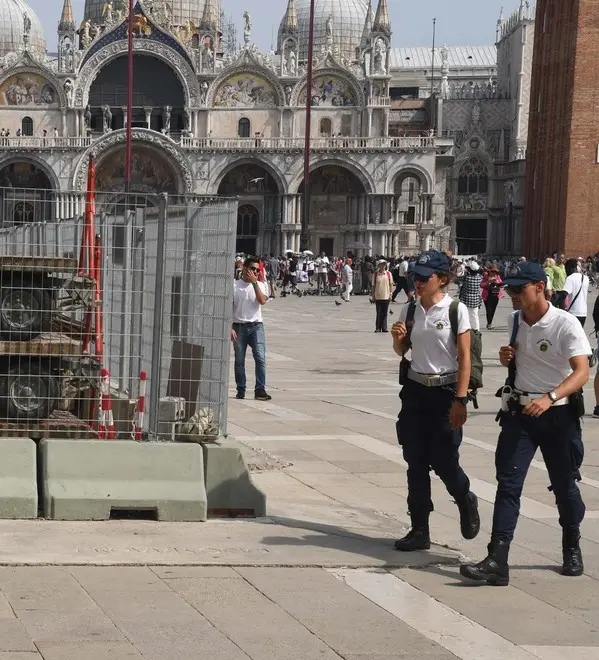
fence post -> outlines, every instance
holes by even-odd
[[[124,215],[124,248],[122,268],[122,282],[123,292],[121,312],[120,343],[119,388],[121,392],[128,389],[130,398],[132,398],[131,375],[129,371],[130,363],[130,355],[128,355],[132,326],[131,321],[132,313],[131,266],[132,260],[131,256],[132,244],[132,217],[136,211],[127,209]]]
[[[151,439],[156,439],[158,435],[158,414],[160,398],[160,390],[162,373],[162,345],[164,318],[163,302],[164,298],[166,239],[166,231],[168,200],[168,194],[160,194],[159,199],[159,207],[156,252],[156,273],[154,299],[154,311],[152,341],[152,357],[150,375],[150,389],[149,432]]]

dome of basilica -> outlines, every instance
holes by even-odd
[[[204,7],[207,1],[217,2],[218,7],[218,11],[217,15],[220,15],[220,0],[168,0],[168,5],[171,11],[171,23],[174,25],[185,25],[188,21],[192,21],[196,25],[200,24],[204,10]],[[85,5],[85,18],[89,19],[93,22],[100,23],[102,19],[103,10],[107,0],[86,0]],[[144,3],[149,7],[164,5],[164,0],[155,0]],[[114,6],[118,5],[116,0],[112,0]]]
[[[331,19],[334,46],[339,49],[342,56],[352,59],[356,58],[356,49],[360,44],[368,9],[368,4],[366,0],[316,0],[315,11],[314,40],[314,51],[317,55],[323,46],[327,45],[327,22]],[[310,0],[295,0],[295,5],[297,16],[299,47],[299,60],[306,60],[308,52]],[[284,18],[279,31],[279,51],[282,45],[281,34],[283,28]]]
[[[46,51],[46,41],[43,26],[34,12],[24,0],[0,0],[0,57],[10,52],[20,52],[24,46],[25,23],[30,21],[28,50],[43,55]],[[28,21],[24,20],[27,15]]]

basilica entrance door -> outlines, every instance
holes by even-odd
[[[334,256],[334,238],[320,238],[319,243],[319,253],[323,252],[328,256]]]

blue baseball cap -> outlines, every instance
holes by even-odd
[[[526,261],[523,261],[507,272],[507,276],[503,283],[507,287],[517,287],[532,283],[542,282],[546,284],[547,282],[547,276],[542,266],[538,264]]]
[[[427,277],[437,272],[450,273],[451,267],[449,259],[446,254],[433,250],[422,253],[416,261],[414,272],[419,275]]]

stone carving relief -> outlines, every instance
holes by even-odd
[[[388,170],[387,162],[383,160],[379,160],[374,169],[373,176],[376,181],[383,181],[387,178]]]
[[[470,211],[487,210],[488,195],[473,193],[471,194],[461,194],[457,196],[456,210],[461,211]]]
[[[133,189],[151,192],[167,192],[173,194],[177,192],[177,184],[172,165],[157,151],[147,147],[136,145],[133,151],[131,163],[131,184]],[[99,191],[109,191],[125,188],[125,153],[122,149],[106,155],[99,161],[96,171],[96,186]]]
[[[333,107],[354,106],[358,105],[357,95],[348,82],[341,78],[330,75],[322,74],[316,76],[314,80],[311,95],[313,107]],[[306,90],[305,87],[299,95],[298,105],[305,105],[306,101]]]
[[[249,73],[239,73],[231,76],[221,83],[215,94],[214,101],[214,107],[221,107],[234,108],[245,107],[276,107],[278,103],[278,96],[277,92],[269,82],[260,76]]]
[[[13,106],[36,105],[53,105],[58,103],[58,96],[54,87],[42,75],[28,72],[18,73],[10,77],[0,85],[0,103],[3,105]]]

